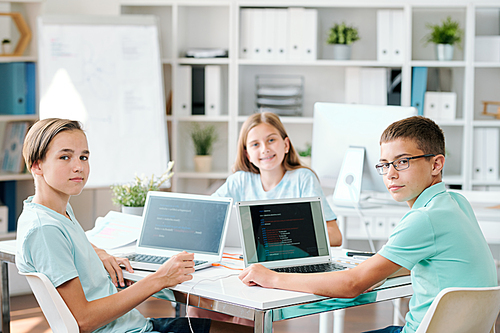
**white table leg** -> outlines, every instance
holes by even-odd
[[[334,311],[334,318],[333,325],[334,323],[334,328],[333,332],[336,333],[343,333],[344,331],[344,325],[345,309],[341,309],[341,310]]]
[[[323,312],[325,313],[320,313],[319,318],[319,333],[332,333],[333,331],[333,320],[334,316],[333,316],[332,312]]]
[[[393,319],[393,325],[397,326],[401,326],[402,325],[400,322],[399,316],[401,312],[400,313],[401,305],[401,298],[397,298],[392,301],[394,306]]]

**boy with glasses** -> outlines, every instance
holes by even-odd
[[[471,206],[465,198],[459,194],[446,191],[442,178],[442,171],[445,160],[445,141],[443,131],[431,120],[417,115],[394,123],[385,130],[380,139],[381,151],[380,163],[375,166],[383,178],[385,184],[394,199],[399,202],[406,201],[410,209],[391,234],[387,243],[378,253],[355,268],[345,271],[325,273],[306,274],[277,273],[269,270],[260,265],[252,265],[240,274],[240,279],[248,285],[259,285],[264,287],[285,289],[312,293],[331,297],[346,298],[356,297],[371,287],[402,268],[410,269],[414,294],[411,298],[405,326],[401,327],[393,326],[371,332],[415,332],[433,300],[440,291],[448,287],[489,287],[497,285],[496,267],[491,253],[478,224]]]

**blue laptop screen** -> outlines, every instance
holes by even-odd
[[[140,246],[159,249],[192,251],[198,253],[217,254],[221,245],[221,240],[223,233],[224,223],[226,216],[229,212],[230,202],[217,202],[217,201],[151,196],[145,211],[143,230],[141,235]]]

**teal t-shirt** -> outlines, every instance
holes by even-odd
[[[401,266],[411,270],[411,277],[414,294],[411,298],[403,333],[415,332],[432,302],[439,292],[448,287],[489,287],[497,285],[497,276],[496,269],[492,255],[476,219],[472,208],[469,203],[462,195],[446,191],[444,183],[440,182],[423,191],[415,202],[412,208],[402,219],[392,233],[386,245],[379,251],[380,255]]]
[[[324,215],[326,221],[336,220],[336,216],[326,200],[320,184],[316,176],[311,170],[304,168],[287,171],[276,187],[266,192],[263,188],[259,174],[249,172],[239,171],[229,176],[226,181],[213,195],[220,197],[229,197],[233,198],[234,202],[245,201],[295,198],[316,197],[321,197]]]
[[[32,202],[32,196],[24,201],[24,209],[18,220],[16,262],[17,268],[22,272],[39,272],[45,274],[56,287],[74,278],[79,277],[86,297],[88,301],[106,297],[117,292],[117,291],[102,263],[92,247],[80,225],[77,221],[69,204],[67,210],[71,220],[44,206]],[[121,317],[98,329],[94,332],[143,332],[152,330],[152,324],[138,310],[133,309]]]

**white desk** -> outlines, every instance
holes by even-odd
[[[333,299],[305,293],[245,286],[236,275],[216,281],[200,281],[204,279],[211,279],[236,274],[240,272],[218,267],[214,267],[195,272],[192,280],[171,288],[172,293],[168,292],[160,292],[154,296],[174,301],[185,303],[187,294],[190,293],[190,305],[255,321],[254,332],[272,332],[273,322],[288,319],[361,305],[394,299],[409,296],[413,293],[409,276],[395,278],[389,280],[376,290],[362,295],[354,299]],[[8,262],[15,263],[16,240],[0,242],[1,311],[2,315],[2,333],[10,333],[10,307],[8,283]],[[137,281],[149,273],[136,271],[133,275],[126,272],[126,278]],[[198,282],[197,286],[191,288]]]
[[[186,303],[186,296],[190,292],[189,305],[255,321],[254,332],[272,332],[273,322],[288,319],[336,310],[409,296],[413,293],[409,276],[391,279],[372,292],[361,295],[354,299],[334,299],[306,293],[246,286],[237,278],[238,272],[220,267],[214,267],[195,272],[192,280],[171,288],[174,298],[160,295],[155,296]],[[133,274],[125,272],[126,278],[138,281],[149,273],[137,271]],[[215,279],[219,277],[225,277],[231,274],[235,275],[215,281],[202,281],[206,279]],[[336,249],[337,255],[344,254],[346,250]],[[230,253],[235,253],[235,249],[226,249]]]

